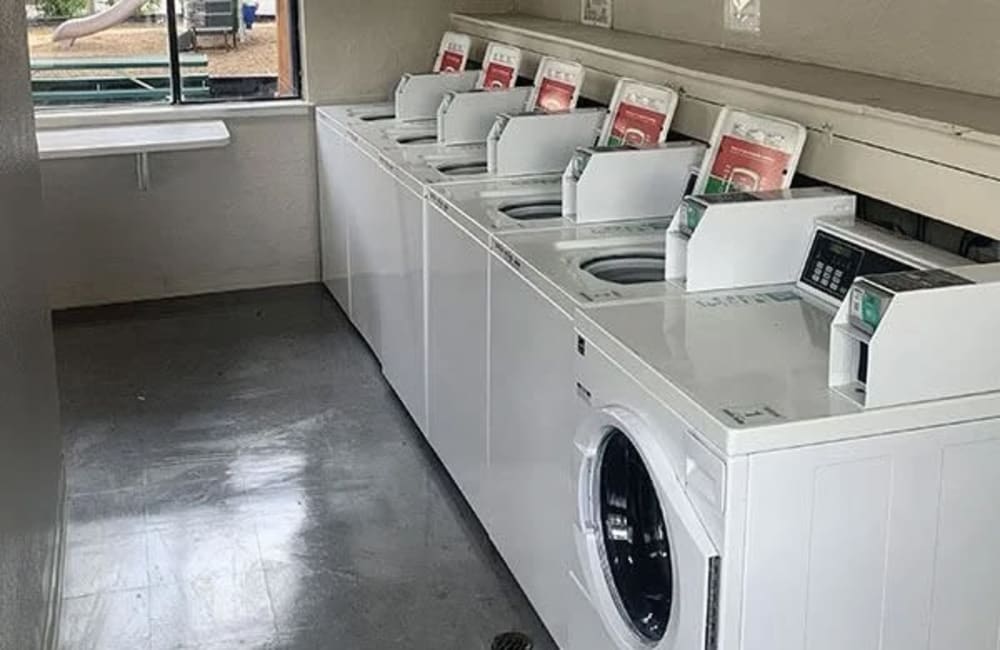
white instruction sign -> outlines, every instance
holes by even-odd
[[[742,32],[754,34],[760,34],[761,28],[761,0],[725,0],[725,13],[724,20],[726,29],[730,31]]]
[[[582,0],[582,23],[607,28],[612,28],[613,12],[613,0]]]

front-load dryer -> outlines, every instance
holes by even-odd
[[[596,350],[582,350],[580,376],[585,380],[600,372],[606,379],[598,384],[580,382],[580,422],[573,445],[577,451],[572,468],[576,491],[569,526],[574,532],[576,559],[572,564],[573,588],[585,590],[575,601],[580,607],[569,629],[570,649],[653,648],[665,650],[715,648],[720,553],[691,503],[682,480],[687,426],[651,394],[636,391],[627,381],[615,382],[614,366]],[[574,621],[597,616],[602,623],[603,634],[596,640],[575,636]]]
[[[1000,593],[991,587],[1000,579],[1000,563],[988,549],[1000,543],[1000,530],[982,508],[999,498],[1000,437],[995,433],[1000,404],[994,392],[868,409],[830,384],[831,342],[836,310],[857,275],[954,263],[955,258],[864,224],[819,223],[795,283],[672,295],[659,300],[576,310],[575,392],[580,411],[575,442],[568,451],[567,482],[573,486],[572,529],[580,544],[570,559],[574,578],[584,593],[574,601],[579,622],[596,615],[606,637],[599,646],[570,630],[572,648],[716,648],[723,650],[878,647],[895,650],[917,647],[991,649],[996,645]]]
[[[573,623],[571,600],[579,595],[571,580],[568,551],[576,542],[571,534],[573,493],[565,478],[565,450],[572,445],[576,418],[575,392],[569,389],[576,352],[573,312],[578,306],[608,302],[629,292],[661,299],[667,289],[663,279],[664,235],[669,219],[526,231],[522,229],[494,234],[489,267],[488,369],[489,373],[487,502],[494,541],[556,639],[566,648]],[[615,267],[599,265],[612,258],[621,263]],[[596,276],[587,270],[597,266]],[[642,288],[644,279],[652,288]]]

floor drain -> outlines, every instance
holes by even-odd
[[[495,637],[490,650],[532,650],[534,647],[533,641],[527,635],[517,632],[506,632]]]

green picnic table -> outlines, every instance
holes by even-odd
[[[169,71],[170,62],[167,56],[137,56],[133,57],[70,57],[38,58],[31,61],[32,72],[51,72],[89,70],[108,72],[121,71],[117,76],[36,77],[32,79],[33,95],[37,105],[56,105],[129,101],[163,101],[170,98],[170,74],[136,75],[124,71],[163,69]],[[207,97],[211,94],[208,75],[204,70],[208,65],[208,57],[203,54],[181,54],[180,59],[181,68],[199,68],[197,73],[182,74],[183,93],[186,98]]]
[[[85,57],[75,58],[67,57],[45,58],[32,58],[30,68],[34,71],[50,71],[83,70],[91,69],[98,70],[121,69],[160,68],[169,68],[170,62],[167,56],[137,56],[135,57]],[[203,54],[180,54],[180,62],[182,67],[196,67],[203,68],[208,66],[208,57]]]

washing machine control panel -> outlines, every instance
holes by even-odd
[[[800,282],[832,298],[839,304],[845,299],[850,288],[857,276],[912,270],[910,266],[864,247],[823,231],[818,231],[800,277]]]

